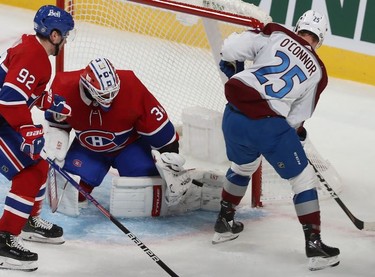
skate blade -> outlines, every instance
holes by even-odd
[[[37,261],[22,261],[6,257],[0,257],[0,269],[9,270],[28,271],[26,272],[34,271],[38,269],[38,265]]]
[[[21,236],[23,240],[33,242],[42,243],[53,244],[60,245],[58,244],[63,244],[65,241],[63,237],[51,238],[47,238],[39,234],[27,232],[22,231],[20,236]]]
[[[212,244],[217,244],[232,240],[236,239],[239,235],[240,234],[234,234],[230,232],[221,233],[215,232],[215,233],[212,240]]]
[[[325,258],[323,257],[315,257],[309,258],[309,270],[311,271],[315,271],[323,269],[329,267],[334,267],[338,265],[339,265],[340,262],[338,256],[334,256],[332,257]]]

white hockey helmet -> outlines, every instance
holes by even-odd
[[[311,10],[309,10],[304,13],[299,19],[296,24],[294,32],[298,33],[300,31],[305,30],[309,31],[313,33],[318,37],[319,41],[316,47],[316,49],[320,47],[322,44],[328,29],[328,25],[326,17],[318,12]]]
[[[113,100],[117,95],[120,89],[120,80],[112,63],[106,58],[96,58],[90,62],[81,75],[80,80],[82,84],[88,91],[94,100],[96,100],[103,108],[108,109],[110,106]]]

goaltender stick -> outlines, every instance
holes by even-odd
[[[66,171],[74,176],[85,191],[91,193],[95,187],[99,186],[111,168],[117,169],[119,176],[115,178],[121,192],[116,195],[118,204],[116,213],[125,217],[144,216],[155,216],[173,214],[199,209],[220,210],[220,196],[223,177],[213,173],[194,170],[184,170],[185,159],[179,154],[179,137],[164,108],[142,83],[131,70],[116,70],[108,59],[100,57],[91,61],[86,68],[77,71],[57,73],[51,86],[52,91],[60,91],[72,108],[71,116],[62,121],[54,113],[46,112],[45,117],[49,126],[46,136],[46,151],[48,156]],[[79,214],[78,203],[88,202],[84,196],[68,185],[65,190],[57,211],[74,216]],[[72,129],[75,135],[70,145],[69,135]],[[199,185],[192,185],[193,179],[200,179]],[[161,179],[159,175],[164,179],[163,186],[154,177]],[[147,207],[141,213],[138,206]],[[58,178],[57,182],[60,187],[63,183]]]

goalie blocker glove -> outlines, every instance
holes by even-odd
[[[154,159],[156,167],[160,175],[167,184],[166,189],[165,198],[167,206],[172,206],[176,205],[181,202],[184,198],[187,191],[192,184],[192,180],[189,173],[189,170],[184,170],[183,166],[185,163],[185,159],[180,155],[176,153],[168,152],[161,153],[156,150],[152,150],[152,155]]]
[[[44,150],[49,158],[55,162],[58,166],[62,168],[63,167],[65,162],[65,158],[69,148],[69,133],[66,131],[62,129],[49,126],[46,132],[45,137],[45,145]]]

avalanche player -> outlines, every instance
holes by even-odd
[[[320,95],[327,85],[327,75],[324,65],[314,50],[322,44],[327,28],[326,18],[317,12],[309,10],[302,15],[296,25],[295,33],[277,24],[271,23],[266,25],[262,31],[247,31],[240,34],[232,34],[223,42],[221,68],[230,79],[225,85],[225,94],[228,102],[223,119],[223,128],[228,158],[232,163],[227,173],[222,195],[222,207],[216,223],[213,243],[218,243],[236,238],[243,229],[243,223],[234,221],[235,206],[239,204],[244,195],[252,175],[260,164],[260,155],[263,155],[281,177],[289,180],[294,194],[293,200],[298,218],[305,235],[305,250],[310,262],[310,269],[315,270],[338,265],[339,261],[338,256],[340,252],[338,248],[326,246],[320,238],[320,211],[317,190],[318,182],[312,167],[309,163],[299,138],[306,138],[306,133],[302,125],[305,120],[311,117]],[[245,59],[253,61],[252,66],[242,71]],[[234,68],[234,64],[243,66]],[[297,134],[296,130],[302,131]]]
[[[90,193],[96,187],[100,185],[111,167],[116,168],[120,176],[133,177],[156,176],[160,175],[166,179],[169,185],[166,191],[166,200],[168,205],[175,206],[185,194],[192,182],[189,172],[183,170],[184,159],[178,154],[179,148],[178,135],[164,108],[135,75],[131,70],[116,70],[110,61],[105,58],[96,58],[90,62],[85,69],[69,72],[58,73],[55,77],[51,87],[53,91],[63,92],[62,95],[72,107],[72,115],[62,122],[54,113],[46,112],[45,116],[50,126],[47,136],[46,151],[49,157],[53,159],[62,166],[64,170],[80,177],[80,186]],[[68,135],[73,128],[75,136],[70,148]],[[134,209],[132,202],[123,204],[128,205],[126,209]],[[79,201],[84,201],[85,197],[79,193]]]
[[[70,31],[74,29],[74,22],[71,15],[57,7],[47,5],[40,8],[37,12],[34,19],[34,29],[37,35],[23,35],[17,44],[12,47],[1,57],[0,72],[0,153],[1,173],[12,182],[11,188],[5,199],[4,212],[0,220],[0,269],[14,269],[30,271],[37,269],[38,255],[25,249],[19,236],[23,228],[22,237],[27,240],[59,244],[64,242],[62,228],[46,221],[39,217],[42,201],[44,197],[46,179],[48,170],[48,163],[40,158],[40,152],[44,145],[43,130],[42,125],[34,125],[31,112],[32,106],[64,117],[70,115],[70,107],[66,105],[63,98],[50,92],[44,92],[51,76],[51,65],[49,59],[50,54],[56,56],[65,43]]]

